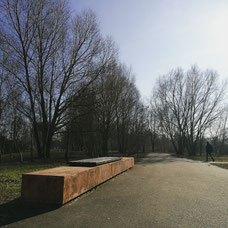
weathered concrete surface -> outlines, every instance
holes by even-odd
[[[23,174],[22,181],[22,199],[29,201],[44,203],[48,203],[63,204],[71,200],[85,192],[104,182],[105,181],[134,166],[134,158],[122,158],[121,160],[98,166],[90,168],[88,167],[60,167],[38,171],[30,173]]]
[[[228,170],[224,169],[204,163],[197,162],[185,159],[181,159],[173,158],[165,154],[162,155],[154,154],[145,159],[140,163],[136,164],[134,168],[100,186],[95,190],[71,202],[56,210],[26,219],[8,226],[9,227],[92,227],[175,227],[206,227],[228,227]]]

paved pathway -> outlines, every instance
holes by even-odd
[[[22,220],[18,222],[8,225],[8,227],[79,227],[115,227],[119,228],[126,227],[191,227],[195,228],[204,227],[228,227],[228,170],[207,164],[190,160],[173,158],[167,154],[151,154],[146,158],[136,164],[134,168],[114,178],[98,187],[94,190],[73,201],[58,209]]]

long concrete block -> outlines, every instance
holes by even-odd
[[[22,179],[22,189],[21,193],[22,199],[28,201],[44,203],[53,203],[62,205],[100,184],[126,170],[134,166],[134,158],[130,157],[131,158],[123,158],[119,161],[113,162],[106,164],[94,167],[60,167],[38,171],[30,173],[23,174]]]

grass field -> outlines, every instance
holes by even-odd
[[[65,163],[61,162],[54,163],[44,163],[46,164],[38,163],[26,163],[20,164],[22,163],[6,164],[1,164],[0,167],[0,204],[2,204],[12,200],[21,196],[21,184],[22,174],[34,171],[51,168],[57,167],[63,165],[65,165]]]

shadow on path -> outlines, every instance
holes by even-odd
[[[15,222],[31,217],[52,211],[61,207],[57,205],[41,204],[25,202],[20,198],[11,201],[0,205],[0,226],[6,225]]]

